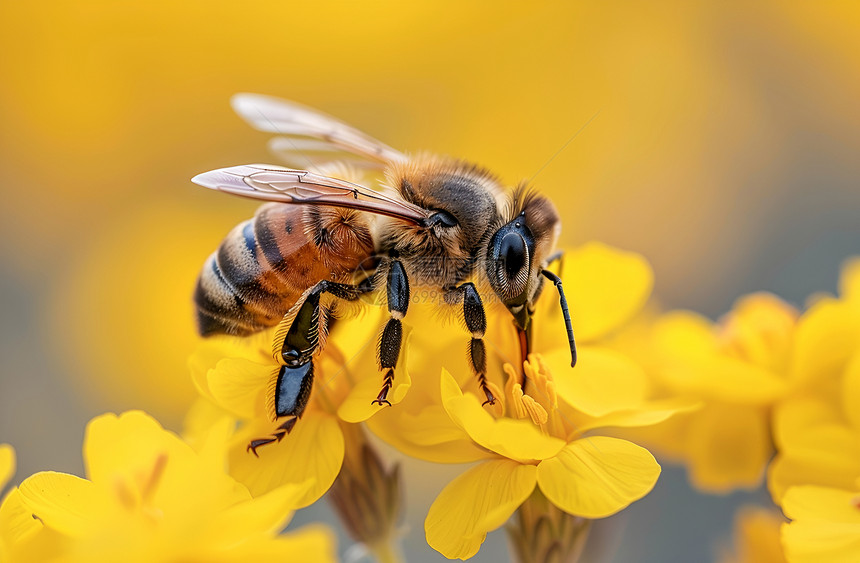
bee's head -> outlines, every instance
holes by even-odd
[[[560,221],[557,211],[550,200],[528,191],[522,186],[512,193],[505,218],[490,238],[485,259],[485,272],[492,288],[514,317],[515,324],[523,330],[527,329],[533,310],[533,304],[542,285],[542,272],[553,249],[560,230]]]

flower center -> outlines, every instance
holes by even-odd
[[[151,505],[154,496],[164,472],[169,457],[165,452],[156,457],[154,464],[150,470],[137,476],[136,483],[130,483],[125,480],[118,479],[115,484],[115,491],[122,505],[130,512],[139,510],[146,516],[154,520],[160,519],[161,511],[157,508]]]
[[[552,373],[544,362],[540,354],[531,354],[527,361],[523,363],[523,370],[528,382],[528,392],[524,392],[522,386],[519,382],[519,377],[512,365],[508,363],[504,364],[503,369],[507,376],[504,397],[508,410],[507,415],[513,418],[531,420],[543,433],[564,439],[568,436],[573,425],[567,421],[560,409]]]
[[[723,349],[728,354],[761,367],[781,373],[787,365],[793,332],[797,321],[797,310],[777,299],[758,296],[756,300],[751,300],[725,316],[720,322],[720,337]]]

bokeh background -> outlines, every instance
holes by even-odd
[[[275,160],[265,152],[267,135],[253,131],[231,112],[227,99],[237,91],[259,92],[294,99],[340,117],[396,147],[462,156],[490,167],[511,183],[541,172],[534,181],[563,211],[565,245],[597,239],[645,254],[655,267],[657,296],[663,304],[719,315],[742,293],[766,288],[799,305],[812,291],[834,291],[840,261],[860,251],[860,10],[854,2],[534,2],[528,3],[426,2],[105,2],[57,0],[51,3],[0,2],[0,396],[0,440],[18,448],[18,479],[43,468],[82,473],[80,450],[85,422],[98,413],[144,407],[173,429],[179,427],[183,410],[194,394],[184,362],[195,342],[190,295],[197,269],[231,226],[250,215],[255,205],[197,188],[188,179],[198,172],[233,164]],[[744,500],[767,500],[763,492],[706,498],[688,490],[683,470],[669,468],[652,495],[603,527],[606,561],[708,561],[730,534],[732,509]],[[423,507],[445,483],[436,467],[425,487],[410,487],[409,560],[438,559],[423,543]],[[496,533],[476,559],[494,561],[506,546]],[[298,515],[301,521],[332,517],[323,506]],[[589,123],[544,169],[544,165],[584,124]]]

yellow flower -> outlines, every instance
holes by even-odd
[[[860,490],[856,487],[849,490],[809,485],[789,488],[783,499],[783,511],[793,522],[783,525],[782,532],[783,543],[788,560],[794,563],[817,563],[821,562],[840,563],[852,563],[857,561],[860,556]]]
[[[281,487],[264,496],[252,498],[248,490],[224,473],[224,451],[221,445],[230,428],[226,422],[211,430],[211,438],[198,453],[143,412],[133,411],[121,415],[105,414],[89,422],[83,447],[88,479],[57,472],[40,472],[28,478],[5,501],[0,513],[19,518],[16,541],[27,542],[21,553],[21,560],[103,561],[174,561],[179,560],[240,561],[259,558],[307,557],[322,560],[334,560],[331,534],[323,528],[308,528],[288,536],[278,536],[305,490],[299,485]]]
[[[616,513],[649,492],[659,476],[660,467],[648,451],[628,441],[604,436],[582,436],[589,428],[587,421],[580,424],[573,422],[573,409],[566,408],[554,392],[554,379],[538,356],[525,366],[536,392],[532,395],[524,395],[512,369],[504,400],[516,414],[510,417],[495,418],[483,408],[475,395],[463,393],[454,378],[443,370],[441,394],[445,410],[454,422],[477,446],[485,451],[485,461],[463,473],[446,486],[431,506],[425,521],[425,530],[428,544],[447,557],[465,559],[476,554],[488,532],[504,524],[537,487],[550,502],[568,514],[590,518],[601,518]]]
[[[768,471],[768,484],[772,495],[778,504],[786,489],[794,485],[817,485],[851,490],[860,476],[860,374],[860,258],[846,262],[840,281],[841,295],[839,299],[828,298],[818,301],[809,311],[808,333],[818,335],[810,345],[809,355],[817,354],[823,366],[814,373],[816,386],[815,391],[795,395],[778,406],[774,418],[774,438],[779,451]]]
[[[818,485],[848,489],[853,487],[860,474],[860,379],[860,347],[848,365],[838,385],[826,396],[802,396],[788,401],[777,410],[774,422],[776,440],[779,450],[768,471],[768,485],[774,500],[779,503],[786,489],[794,485]]]
[[[229,440],[229,458],[230,474],[247,486],[256,497],[286,483],[310,483],[298,504],[302,507],[312,504],[329,489],[340,471],[344,455],[344,434],[340,425],[345,422],[358,422],[373,415],[380,408],[371,404],[383,381],[375,362],[377,334],[384,322],[383,310],[371,307],[359,318],[338,321],[323,350],[315,359],[315,375],[310,401],[302,417],[280,441],[258,448],[255,455],[246,447],[253,439],[270,436],[278,425],[273,419],[271,404],[271,384],[280,366],[273,358],[274,329],[244,338],[221,336],[209,338],[201,344],[189,360],[193,379],[200,393],[218,407],[228,412],[240,422],[239,429]],[[400,369],[389,398],[396,406],[409,388],[407,369]]]
[[[572,312],[580,350],[578,367],[571,369],[567,339],[555,289],[548,285],[539,301],[534,319],[534,356],[523,367],[528,378],[525,392],[511,363],[518,364],[519,351],[508,313],[489,312],[486,340],[491,354],[488,377],[498,404],[484,408],[474,393],[479,393],[463,352],[469,334],[444,324],[427,309],[412,305],[406,318],[414,327],[407,367],[414,384],[402,403],[367,420],[371,430],[400,450],[420,458],[440,462],[482,461],[447,485],[431,507],[424,525],[428,543],[447,557],[468,558],[476,553],[488,532],[500,526],[538,489],[551,503],[569,514],[596,519],[615,513],[649,492],[659,476],[659,466],[647,450],[622,439],[592,435],[598,427],[649,425],[667,418],[682,405],[673,401],[648,402],[648,382],[641,368],[626,356],[601,344],[642,308],[651,290],[651,268],[640,256],[592,243],[565,255],[561,275]],[[501,385],[502,363],[506,362],[507,384]],[[441,387],[434,382],[442,372]]]
[[[699,489],[710,492],[726,492],[738,487],[754,488],[759,484],[774,450],[774,438],[780,446],[780,430],[772,437],[772,415],[775,411],[778,419],[804,407],[811,399],[831,393],[841,371],[860,341],[860,314],[834,299],[821,299],[801,315],[792,307],[771,294],[757,293],[739,299],[731,311],[716,324],[690,311],[667,312],[654,326],[655,374],[668,393],[701,400],[705,405],[701,410],[677,417],[647,431],[658,448],[672,453],[687,464],[691,481]],[[846,274],[843,284],[846,288],[853,283]]]
[[[329,490],[337,513],[352,537],[382,560],[396,559],[400,487],[397,468],[387,469],[357,423],[381,410],[370,402],[378,393],[383,380],[375,362],[377,335],[385,320],[384,310],[371,308],[360,318],[339,319],[324,348],[315,359],[315,375],[310,400],[300,420],[276,442],[252,450],[247,446],[252,439],[268,437],[279,424],[273,420],[272,383],[280,368],[273,355],[274,331],[270,330],[247,338],[215,337],[204,342],[189,360],[197,388],[205,398],[195,405],[186,420],[186,434],[195,442],[207,434],[207,428],[227,412],[240,423],[238,431],[228,439],[230,474],[246,485],[256,497],[287,483],[303,483],[307,485],[297,501],[299,507],[309,506]],[[389,399],[396,406],[411,385],[405,366],[396,376]]]
[[[722,563],[786,563],[780,538],[780,526],[785,523],[785,519],[775,510],[754,506],[748,506],[740,509],[735,518],[734,535],[734,551],[730,553],[723,553],[719,560]]]
[[[549,283],[537,302],[534,320],[534,351],[542,355],[544,363],[555,376],[555,391],[564,402],[590,418],[590,427],[652,424],[688,404],[672,401],[648,402],[649,383],[641,367],[627,356],[611,347],[609,339],[636,315],[648,299],[653,283],[652,269],[642,256],[592,242],[568,252],[563,256],[560,273],[573,320],[579,354],[577,368],[570,369],[570,355],[558,295]],[[433,309],[415,303],[404,320],[415,327],[411,334],[411,354],[407,357],[406,368],[413,386],[398,407],[381,411],[367,422],[372,431],[399,450],[417,458],[444,463],[464,463],[486,458],[486,452],[475,444],[461,429],[452,423],[444,408],[437,375],[445,368],[463,389],[479,392],[464,352],[469,334],[441,318]],[[492,299],[485,296],[488,306],[488,329],[485,339],[488,351],[488,377],[497,397],[501,396],[503,363],[519,365],[519,350],[509,313],[501,307],[492,308]],[[492,411],[498,416],[503,415],[500,402]]]

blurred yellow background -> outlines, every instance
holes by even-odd
[[[276,160],[265,152],[267,135],[250,130],[228,107],[229,96],[240,91],[277,95],[324,110],[405,151],[431,150],[480,162],[512,184],[540,172],[534,183],[557,202],[564,220],[563,245],[596,239],[644,253],[655,265],[657,294],[664,303],[717,315],[743,292],[769,288],[796,302],[813,290],[833,290],[840,260],[860,249],[860,105],[860,10],[855,2],[569,2],[504,3],[438,2],[59,2],[46,3],[0,3],[0,233],[2,321],[0,329],[0,438],[19,449],[19,477],[39,469],[78,470],[83,423],[96,413],[140,406],[175,428],[193,392],[184,362],[195,342],[190,296],[199,267],[231,226],[252,214],[255,205],[196,187],[188,181],[195,173],[227,165]],[[543,169],[544,164],[594,115],[594,120]]]

